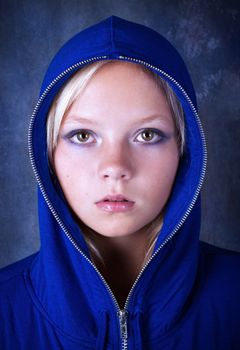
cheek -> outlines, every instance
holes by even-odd
[[[64,193],[68,200],[72,201],[80,190],[83,196],[88,194],[86,192],[88,187],[87,184],[87,179],[91,178],[89,173],[89,169],[87,160],[82,157],[79,161],[79,156],[75,156],[74,151],[73,154],[67,150],[65,148],[60,142],[56,148],[54,155],[54,162],[55,172]]]
[[[146,180],[145,187],[148,192],[157,200],[160,198],[166,199],[169,195],[173,186],[179,163],[179,159],[178,152],[177,148],[169,149],[170,150],[165,149],[164,152],[160,152],[156,154],[154,158],[145,158],[144,162],[142,161],[143,166],[145,166],[145,176]]]

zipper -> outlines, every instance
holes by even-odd
[[[123,309],[125,310],[120,310],[118,313],[119,320],[120,326],[120,331],[122,342],[122,350],[127,350],[127,340],[128,336],[127,321],[127,317],[128,313],[127,310]]]
[[[165,72],[158,68],[144,61],[131,57],[119,55],[117,58],[120,60],[130,60],[144,65],[158,72],[174,83],[182,92],[189,104],[195,116],[200,132],[203,148],[203,165],[198,186],[191,202],[188,208],[182,218],[177,224],[173,230],[141,269],[128,295],[123,309],[120,308],[115,296],[104,278],[93,262],[82,252],[78,245],[61,220],[48,198],[44,187],[36,166],[33,152],[32,141],[32,131],[36,114],[46,96],[53,86],[63,77],[68,73],[81,66],[99,60],[112,59],[107,56],[96,56],[79,62],[71,66],[56,77],[45,90],[37,102],[30,120],[28,135],[28,147],[30,160],[34,174],[44,199],[57,222],[75,248],[90,264],[98,274],[110,295],[114,304],[119,322],[120,335],[121,339],[121,350],[128,350],[128,312],[127,308],[132,294],[135,287],[147,266],[164,246],[170,241],[185,221],[192,209],[196,201],[200,191],[206,171],[207,157],[207,151],[205,138],[200,119],[196,110],[191,100],[183,88],[175,79]]]

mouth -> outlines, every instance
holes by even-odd
[[[103,198],[97,202],[95,203],[97,204],[101,202],[130,202],[134,203],[133,201],[121,194],[116,194],[118,195],[108,195]]]
[[[111,213],[118,212],[125,212],[130,210],[134,207],[134,203],[136,203],[123,195],[119,194],[116,195],[108,195],[101,199],[100,201],[96,202],[97,207],[102,210],[106,212],[113,212]]]

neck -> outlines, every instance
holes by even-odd
[[[152,229],[152,225],[148,225],[138,231],[127,236],[115,237],[107,237],[98,233],[81,223],[81,226],[85,235],[86,240],[89,246],[92,259],[94,263],[109,285],[118,301],[119,305],[123,306],[127,296],[143,265],[151,254],[154,244],[157,231]]]

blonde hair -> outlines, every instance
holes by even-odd
[[[48,113],[47,124],[47,139],[48,155],[51,169],[54,169],[53,162],[53,154],[57,143],[59,130],[63,119],[73,103],[81,93],[86,85],[98,70],[104,65],[111,62],[116,62],[116,60],[103,60],[88,64],[74,74],[61,89],[55,98]],[[145,66],[138,64],[144,72],[151,75],[157,85],[165,95],[173,116],[180,156],[183,156],[185,145],[185,129],[183,109],[174,92],[167,82],[156,73],[150,70]],[[149,239],[145,257],[143,264],[144,265],[151,256],[155,244],[157,239],[157,233],[160,232],[163,222],[163,210],[154,220],[145,227],[148,232]],[[81,221],[79,225],[83,230],[84,237],[89,247],[92,259],[95,263],[99,262],[104,265],[104,262],[94,242],[94,231],[85,226]]]

